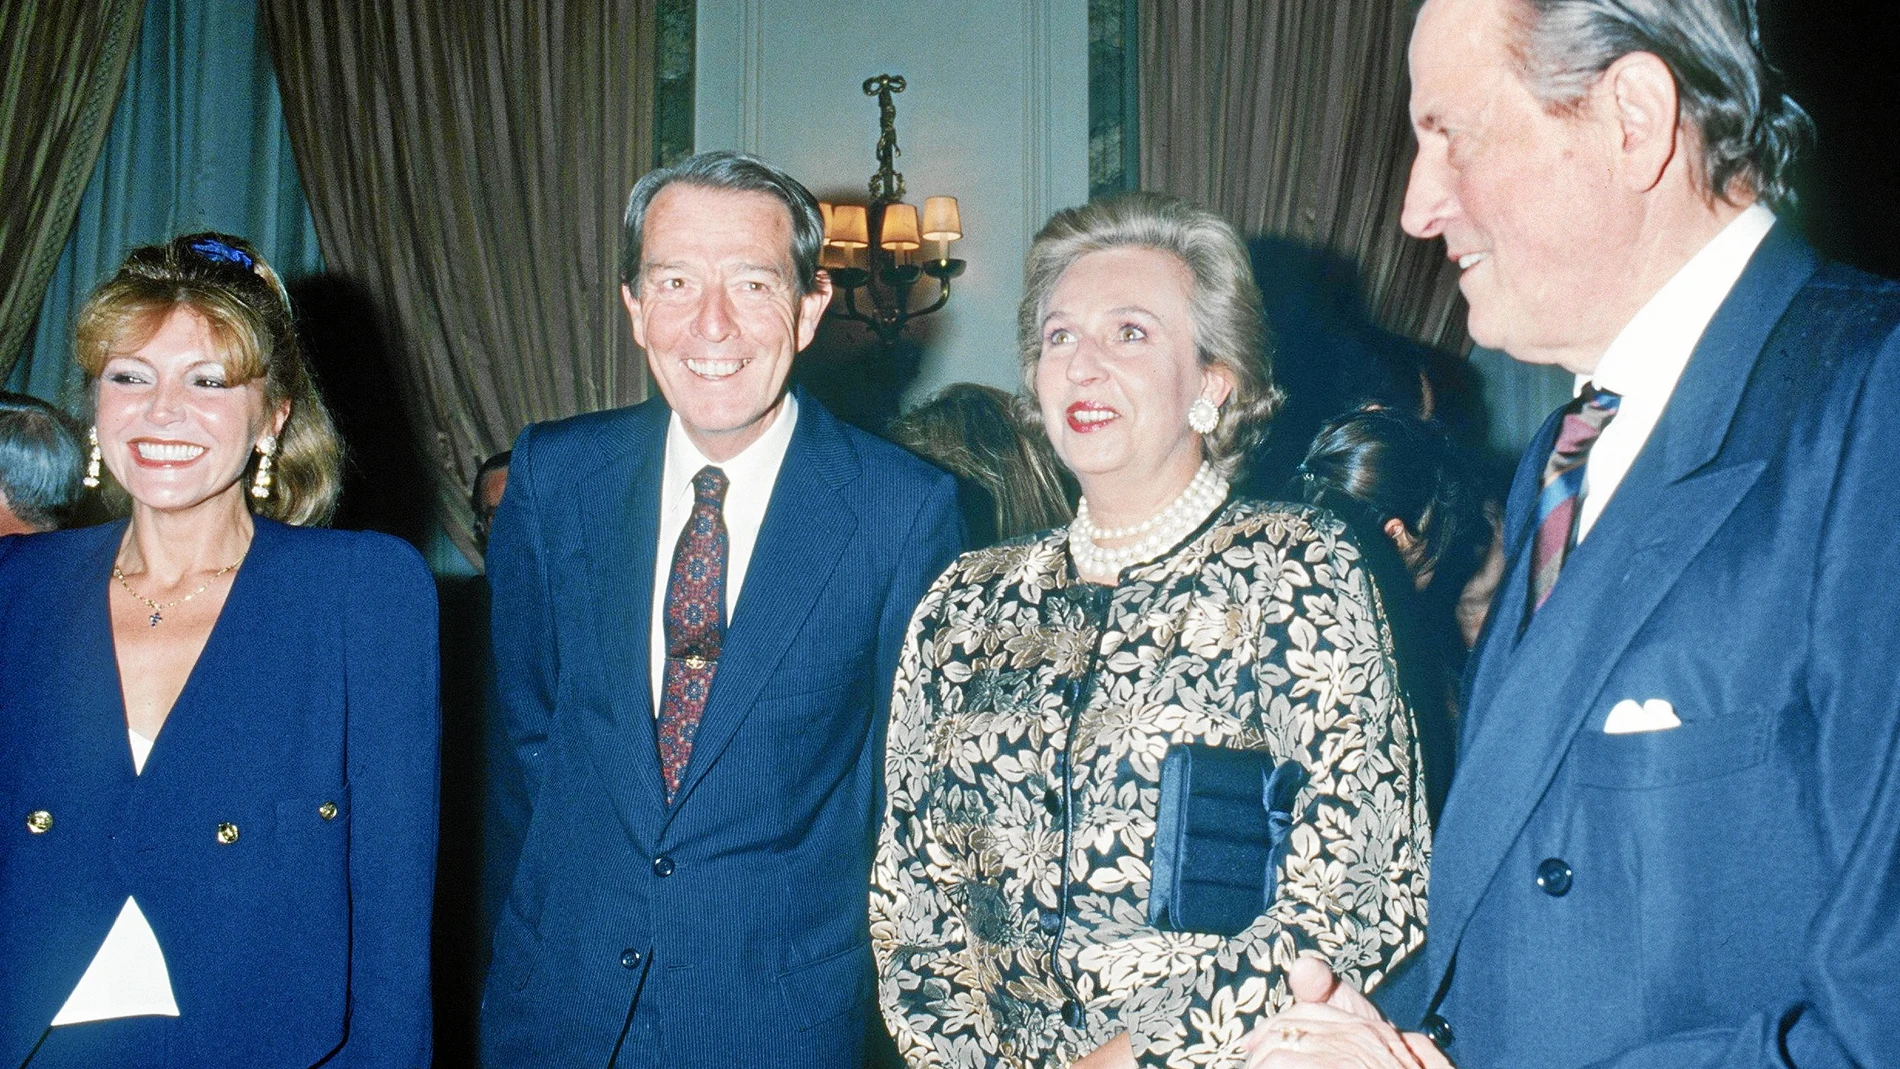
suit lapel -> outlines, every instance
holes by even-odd
[[[1469,684],[1461,705],[1467,712],[1462,719],[1460,752],[1467,750],[1480,727],[1478,714],[1492,706],[1488,699],[1511,661],[1508,653],[1522,637],[1520,627],[1528,601],[1530,542],[1534,534],[1533,508],[1545,458],[1549,455],[1562,420],[1562,408],[1552,414],[1525,450],[1514,478],[1502,525],[1506,565],[1479,640],[1479,655],[1471,666]]]
[[[1543,797],[1573,737],[1599,707],[1604,685],[1623,652],[1682,574],[1761,475],[1767,460],[1753,455],[1724,456],[1721,452],[1754,367],[1774,326],[1819,263],[1805,245],[1779,225],[1771,231],[1705,331],[1660,421],[1585,542],[1573,553],[1549,599],[1518,639],[1515,623],[1523,611],[1530,525],[1516,524],[1517,552],[1493,611],[1502,615],[1486,637],[1472,692],[1473,723],[1434,846],[1433,868],[1456,878],[1434,880],[1431,905],[1434,936],[1431,957],[1435,976],[1442,980],[1466,924],[1527,820]],[[1528,461],[1520,467],[1512,499],[1535,492],[1538,475]],[[1548,451],[1549,434],[1538,437]]]
[[[271,521],[255,517],[252,544],[203,647],[158,734],[143,771],[134,781],[133,798],[186,795],[201,788],[198,779],[206,768],[227,760],[239,760],[258,732],[252,712],[255,703],[251,696],[258,650],[272,647],[280,635],[258,633],[271,630],[272,613],[263,606],[303,604],[299,589],[285,573],[285,530]]]
[[[585,560],[589,617],[597,644],[596,663],[586,669],[600,674],[597,691],[606,697],[612,722],[595,735],[625,749],[599,769],[624,820],[634,829],[649,829],[662,817],[665,806],[653,725],[653,683],[651,676],[651,618],[665,440],[670,410],[657,401],[634,408],[626,437],[609,444],[607,460],[585,480],[601,492],[582,496],[578,537]]]
[[[755,704],[758,695],[809,618],[857,525],[839,489],[857,475],[858,459],[834,417],[801,392],[799,420],[781,466],[724,643],[719,666],[669,818],[683,808],[694,789],[727,746]]]
[[[39,758],[55,762],[64,775],[98,781],[100,790],[121,793],[133,786],[133,771],[111,618],[109,577],[126,522],[118,521],[98,528],[98,537],[71,561],[70,569],[58,578],[66,596],[48,599],[47,604],[84,606],[80,611],[53,617],[37,637],[43,644],[39,658],[42,669],[59,682],[46,692],[63,696],[73,715],[59,718],[54,723],[64,725],[64,734],[47,736],[59,740]]]

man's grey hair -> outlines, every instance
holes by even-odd
[[[63,413],[37,398],[11,393],[0,393],[0,490],[9,509],[25,524],[43,531],[63,526],[70,518],[80,495],[83,456],[76,434]]]
[[[1761,46],[1755,0],[1510,0],[1519,15],[1515,46],[1520,71],[1532,93],[1550,110],[1577,106],[1604,71],[1624,55],[1641,52],[1657,55],[1669,68],[1678,88],[1681,117],[1699,133],[1702,176],[1713,199],[1728,200],[1738,191],[1751,193],[1774,208],[1793,205],[1792,164],[1813,135],[1812,119],[1784,91],[1782,75],[1767,62]]]
[[[623,220],[621,278],[638,296],[644,220],[653,200],[668,185],[679,183],[705,188],[760,193],[779,199],[789,213],[792,238],[790,252],[799,297],[816,291],[819,255],[823,240],[823,221],[815,198],[805,186],[778,167],[756,157],[726,149],[696,154],[670,167],[651,170],[636,182],[630,194]]]

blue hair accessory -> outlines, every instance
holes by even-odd
[[[251,256],[214,238],[203,238],[191,242],[189,248],[212,261],[233,263],[247,270],[253,269],[255,262]]]

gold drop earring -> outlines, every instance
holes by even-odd
[[[273,480],[271,472],[273,455],[277,447],[277,439],[273,436],[267,436],[259,442],[257,450],[260,454],[250,492],[253,497],[259,500],[263,500],[269,497]]]
[[[96,425],[88,429],[88,437],[90,450],[86,473],[82,482],[87,489],[97,489],[101,484],[101,475],[102,457],[97,433]]]

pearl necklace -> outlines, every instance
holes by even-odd
[[[1192,480],[1170,504],[1141,523],[1129,527],[1105,529],[1093,524],[1086,496],[1079,501],[1076,516],[1069,529],[1068,540],[1070,551],[1080,572],[1091,574],[1117,574],[1126,567],[1154,559],[1198,526],[1226,501],[1230,483],[1204,461]],[[1145,536],[1127,546],[1111,549],[1100,547],[1099,541],[1131,538],[1139,535]]]

